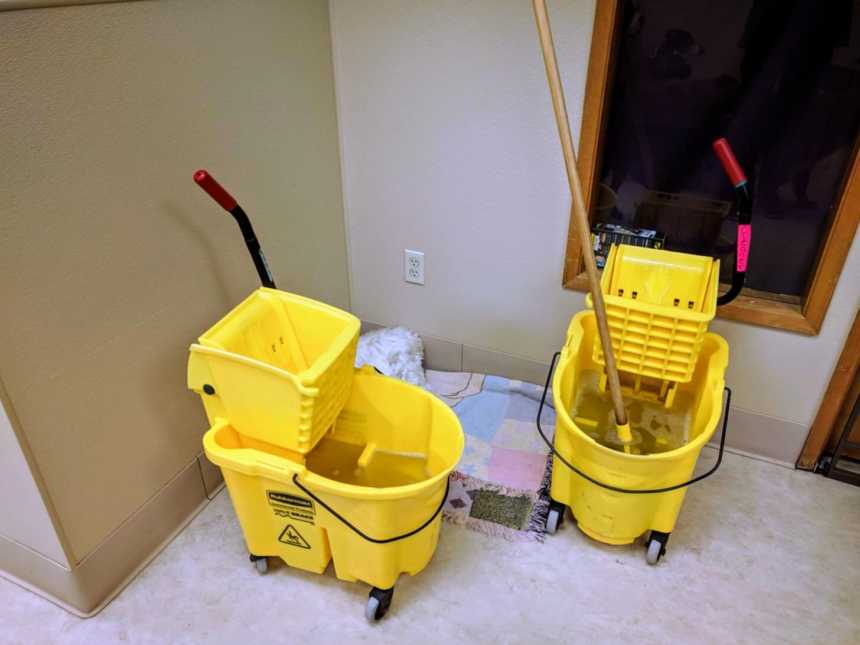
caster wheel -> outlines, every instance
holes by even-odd
[[[551,535],[555,534],[562,524],[566,507],[562,504],[551,500],[546,525],[546,533]]]
[[[547,519],[546,526],[546,533],[552,535],[556,533],[558,529],[561,522],[561,515],[558,510],[554,509],[550,509]]]
[[[390,606],[393,596],[394,588],[385,590],[374,587],[370,592],[365,610],[365,618],[370,622],[375,622],[381,620],[386,614]]]
[[[370,622],[374,622],[383,616],[376,617],[378,612],[379,614],[380,600],[374,597],[369,597],[366,605],[365,612],[365,618]]]
[[[659,560],[661,556],[662,548],[663,548],[661,543],[655,540],[648,542],[646,556],[646,562],[650,565],[655,565]]]
[[[264,556],[257,556],[252,554],[250,557],[251,562],[253,563],[259,574],[263,574],[267,573],[268,569],[268,558]]]
[[[670,534],[652,530],[649,535],[647,542],[646,561],[649,565],[656,565],[666,551],[666,546]]]

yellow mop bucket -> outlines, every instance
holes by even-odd
[[[274,289],[260,287],[199,338],[199,342],[191,346],[188,367],[188,387],[201,395],[211,425],[218,418],[229,419],[232,427],[243,435],[302,454],[311,450],[331,426],[349,396],[360,323],[355,316],[320,302]]]
[[[369,620],[378,620],[387,612],[399,574],[415,575],[427,566],[436,548],[449,474],[458,462],[465,443],[459,419],[448,406],[424,390],[365,368],[355,372],[351,394],[331,431],[299,462],[290,452],[239,432],[228,420],[218,418],[203,439],[208,459],[220,466],[254,563],[265,572],[268,557],[278,557],[289,566],[322,574],[331,560],[338,579],[364,582],[373,586],[365,612]]]
[[[650,531],[646,560],[653,565],[662,556],[681,507],[687,486],[710,475],[718,468],[722,458],[731,392],[724,385],[724,374],[728,360],[728,346],[724,339],[713,333],[705,333],[696,367],[689,382],[677,385],[673,405],[689,433],[686,443],[678,448],[661,451],[658,434],[647,454],[629,454],[603,445],[595,439],[597,425],[614,422],[608,395],[596,386],[603,368],[594,358],[593,348],[599,341],[593,312],[585,311],[573,316],[552,382],[553,401],[556,412],[555,443],[549,443],[540,425],[540,411],[538,418],[538,429],[554,453],[550,513],[547,530],[554,533],[562,517],[565,507],[569,507],[580,529],[592,538],[608,544],[627,544]],[[691,479],[701,449],[712,437],[720,419],[724,389],[727,393],[719,456],[716,463],[707,473]],[[600,410],[601,398],[605,399],[606,418],[597,419],[578,416],[577,406]],[[631,428],[647,420],[643,417],[637,418],[637,406],[641,407],[641,401],[625,400],[631,419]],[[583,399],[582,391],[589,388],[591,400]]]
[[[581,248],[598,318],[591,312],[581,312],[572,318],[564,350],[553,357],[535,425],[553,454],[550,505],[546,528],[552,534],[568,505],[583,532],[609,544],[627,544],[649,530],[647,561],[653,565],[662,556],[688,486],[714,473],[722,460],[731,392],[723,385],[729,350],[723,338],[705,331],[717,305],[729,303],[743,288],[751,237],[751,203],[746,179],[724,138],[713,142],[714,150],[735,187],[737,221],[736,262],[729,291],[718,296],[719,262],[708,258],[622,245],[612,248],[599,286],[589,233],[590,226],[583,196],[545,0],[533,0],[534,10],[573,206],[573,227]],[[692,477],[700,450],[714,433],[720,417],[722,391],[727,393],[719,456],[715,465],[705,474]],[[541,414],[551,380],[557,420],[553,445],[541,428]],[[553,378],[553,369],[560,354],[561,360]]]

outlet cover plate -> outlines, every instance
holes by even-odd
[[[404,280],[408,283],[424,285],[425,281],[424,254],[423,252],[408,249],[404,249]]]

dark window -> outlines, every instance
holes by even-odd
[[[723,260],[723,280],[729,281],[736,228],[730,214],[732,188],[710,150],[711,140],[727,136],[749,179],[753,197],[753,241],[746,284],[749,288],[790,295],[801,295],[811,273],[831,208],[835,205],[860,126],[860,35],[857,24],[860,0],[756,0],[724,2],[697,0],[623,0],[622,25],[595,212],[596,221],[656,230],[665,236],[666,248],[716,256]]]

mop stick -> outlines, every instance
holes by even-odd
[[[632,437],[624,404],[610,336],[603,297],[599,282],[596,264],[590,238],[590,228],[579,178],[562,85],[559,73],[545,0],[533,0],[533,4],[553,106],[561,143],[568,181],[572,197],[575,228],[578,236],[588,278],[591,295],[605,361],[606,373],[614,410],[618,437],[624,445],[625,452],[629,453]]]

